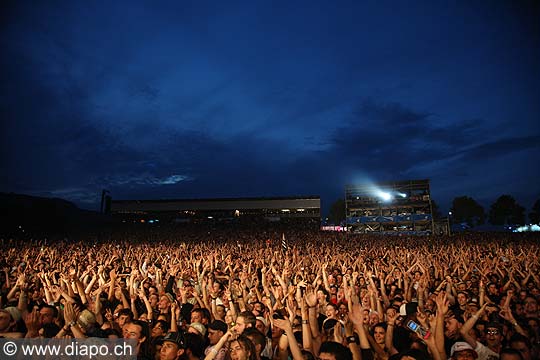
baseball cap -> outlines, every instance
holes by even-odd
[[[228,327],[226,323],[220,320],[214,320],[213,322],[209,324],[208,328],[214,330],[223,331],[221,332],[226,333],[228,329]]]
[[[260,316],[259,316],[255,318],[257,319],[256,320],[262,321],[261,322],[265,325],[263,326],[267,327],[267,322],[265,318]]]
[[[193,328],[196,330],[204,337],[206,333],[206,328],[202,323],[198,322],[194,322],[189,325],[189,327]]]
[[[9,313],[14,321],[19,321],[22,317],[21,312],[15,307],[11,306],[6,308],[2,310],[4,310]]]
[[[409,315],[414,314],[417,312],[418,303],[416,302],[412,302],[410,303],[402,304],[400,307],[399,311],[400,315],[405,316]]]
[[[163,338],[162,342],[171,342],[177,344],[179,348],[185,348],[185,342],[183,334],[178,332],[170,332]]]
[[[478,359],[478,355],[471,345],[466,342],[456,342],[451,348],[451,357],[453,357],[456,352],[459,352],[468,350],[473,352],[475,360],[477,357]]]

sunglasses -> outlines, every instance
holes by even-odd
[[[488,335],[498,335],[499,333],[499,331],[497,330],[489,330],[485,333]]]

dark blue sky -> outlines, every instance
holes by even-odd
[[[468,195],[487,206],[502,194],[510,194],[528,209],[540,195],[540,15],[538,3],[523,1],[401,1],[244,1],[146,1],[12,1],[2,6],[0,32],[0,90],[1,132],[0,191],[66,198],[85,208],[97,209],[101,189],[108,188],[115,199],[189,198],[320,194],[325,208],[343,193],[344,184],[430,178],[433,197],[445,210],[455,196]]]

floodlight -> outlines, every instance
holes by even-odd
[[[408,196],[404,193],[398,193],[396,194],[403,198],[406,198]]]
[[[392,198],[391,194],[387,193],[388,192],[383,192],[381,191],[379,195],[384,201],[390,201]]]

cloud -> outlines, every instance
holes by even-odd
[[[157,177],[149,173],[145,174],[124,174],[101,177],[94,181],[96,185],[107,187],[114,186],[136,187],[140,185],[158,186],[165,185],[172,185],[187,181],[191,181],[194,179],[187,175],[178,175],[178,174],[162,177]]]
[[[468,69],[458,76],[441,65],[451,61],[452,68],[477,69],[447,56],[447,46],[416,58],[419,49],[432,48],[439,36],[429,35],[430,42],[410,43],[409,38],[418,34],[410,28],[402,42],[389,48],[369,31],[362,31],[362,47],[349,45],[358,39],[357,25],[366,30],[378,23],[373,17],[369,26],[348,12],[346,26],[332,22],[325,11],[316,10],[319,21],[298,24],[295,12],[287,12],[294,23],[276,24],[273,11],[243,8],[241,19],[229,5],[209,11],[206,6],[170,11],[144,6],[129,6],[119,3],[101,15],[103,7],[64,4],[61,8],[16,6],[0,36],[3,52],[0,61],[3,79],[0,85],[0,108],[2,112],[0,168],[2,189],[14,191],[56,194],[87,203],[104,188],[109,188],[115,198],[211,197],[342,193],[343,185],[361,179],[386,180],[431,177],[448,188],[448,183],[461,181],[486,162],[499,160],[512,153],[514,163],[522,150],[537,154],[539,136],[506,133],[489,113],[500,113],[488,94],[472,101],[462,98],[493,82],[471,77],[472,86],[464,86],[463,74],[484,73]],[[143,14],[148,26],[140,34],[133,30]],[[126,26],[118,28],[118,14],[122,14]],[[502,184],[501,175],[493,173],[494,183]],[[385,28],[383,40],[396,32]],[[245,35],[246,23],[237,19],[248,20],[251,32]],[[50,21],[51,15],[62,16],[63,21]],[[500,71],[485,72],[490,80]],[[502,107],[511,111],[511,100]],[[455,105],[457,110],[440,110]],[[481,168],[487,173],[492,163]],[[403,51],[396,61],[396,49]],[[482,109],[482,100],[491,105]],[[430,60],[426,75],[426,55]],[[462,45],[461,37],[452,43]]]
[[[501,156],[516,152],[519,152],[525,150],[540,150],[540,135],[530,135],[532,136],[516,137],[504,137],[493,141],[475,145],[457,152],[465,160],[473,160],[478,161]]]

